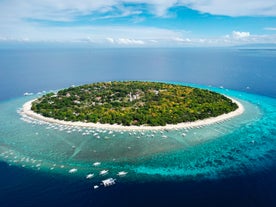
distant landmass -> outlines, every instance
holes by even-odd
[[[263,44],[251,44],[239,45],[233,47],[244,49],[276,49],[276,44],[265,43]]]
[[[74,122],[78,121],[86,123],[116,124],[124,126],[128,126],[133,125],[138,126],[142,125],[147,126],[164,126],[167,124],[175,124],[195,121],[217,116],[231,112],[237,109],[239,106],[226,96],[208,90],[179,85],[156,82],[128,81],[116,81],[112,82],[102,82],[73,87],[61,90],[56,93],[50,93],[43,96],[32,102],[31,110],[46,117],[50,117],[55,119]]]

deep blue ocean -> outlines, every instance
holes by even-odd
[[[276,98],[276,50],[225,48],[146,49],[36,49],[19,49],[0,49],[0,102],[6,102],[22,96],[26,92],[37,93],[43,91],[55,90],[71,86],[94,82],[116,80],[142,80],[169,81],[203,85],[230,89],[272,98]],[[43,206],[146,206],[238,206],[254,207],[261,206],[276,206],[276,162],[262,170],[222,177],[195,180],[167,181],[148,181],[136,183],[126,182],[111,187],[104,190],[94,191],[91,185],[84,180],[76,177],[69,178],[60,174],[49,173],[42,171],[36,171],[15,166],[9,166],[5,161],[0,161],[0,207]],[[276,160],[276,146],[271,160]]]

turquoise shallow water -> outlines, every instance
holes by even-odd
[[[178,180],[226,177],[239,174],[244,174],[264,170],[272,165],[276,156],[276,99],[224,89],[210,88],[214,90],[237,99],[245,106],[245,112],[241,115],[225,122],[199,128],[164,131],[135,131],[127,132],[67,127],[43,123],[21,117],[17,110],[27,101],[35,97],[22,97],[0,103],[0,159],[13,165],[35,170],[39,170],[71,176],[85,176],[89,173],[94,173],[93,181],[97,183],[104,178],[115,177],[120,181],[136,181],[140,182],[158,180]],[[116,175],[120,171],[128,172],[127,176],[121,178]],[[99,172],[105,169],[109,171],[108,175],[100,176]],[[74,167],[78,170],[74,175],[67,172]],[[101,162],[100,166],[93,166],[93,162]]]

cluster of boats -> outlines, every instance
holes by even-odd
[[[21,109],[19,109],[18,112],[21,116],[21,120],[22,120],[31,124],[38,125],[46,125],[46,129],[52,129],[60,131],[63,131],[69,134],[76,132],[81,134],[83,136],[90,136],[94,137],[98,139],[102,138],[107,139],[125,134],[127,132],[123,130],[110,130],[102,128],[84,127],[80,126],[76,126],[66,125],[55,123],[51,123],[33,118],[25,114],[23,114]],[[128,134],[139,139],[143,137],[147,137],[151,138],[155,137],[168,138],[168,135],[164,133],[169,132],[169,130],[164,130],[139,131],[133,130],[128,131]],[[192,129],[194,127],[189,127],[184,129],[183,133],[180,134],[185,138],[187,131],[188,133],[188,129]],[[179,131],[179,128],[174,130]]]
[[[113,185],[116,184],[116,179],[112,178],[109,178],[102,180],[99,185],[94,185],[93,189],[97,189],[101,186],[108,187]],[[128,172],[124,171],[121,171],[116,174],[118,177],[122,177],[126,176]],[[109,170],[101,170],[99,173],[100,176],[104,176],[108,174],[109,172]],[[86,175],[86,179],[92,179],[95,175],[94,173],[90,173]],[[69,170],[68,173],[72,174],[77,172],[78,170],[77,168],[73,168]],[[102,164],[99,162],[95,162],[94,161],[93,166],[98,166]]]

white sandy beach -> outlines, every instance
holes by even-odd
[[[21,110],[21,114],[25,115],[34,119],[35,119],[47,122],[52,123],[71,126],[98,128],[108,129],[113,130],[168,130],[173,129],[190,128],[208,125],[217,123],[234,117],[240,115],[244,112],[244,108],[242,104],[236,100],[229,97],[227,98],[229,98],[238,105],[238,109],[232,112],[215,117],[209,118],[203,120],[199,120],[194,122],[189,122],[181,123],[173,125],[159,126],[125,126],[114,124],[115,125],[107,124],[93,123],[75,122],[59,120],[52,118],[45,117],[39,114],[38,114],[31,110],[32,102],[36,100],[33,100],[29,101],[24,104]]]

